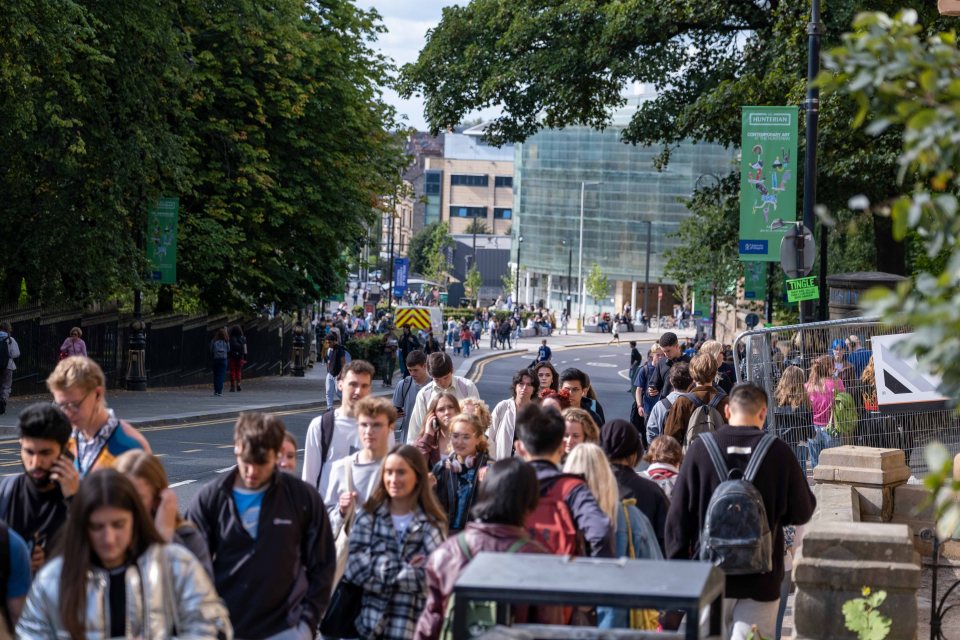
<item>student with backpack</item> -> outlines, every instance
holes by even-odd
[[[671,386],[675,389],[663,398],[657,400],[651,411],[647,412],[646,428],[647,442],[651,443],[658,437],[663,434],[663,429],[666,418],[670,410],[681,394],[689,391],[694,387],[688,363],[679,363],[672,367],[669,373]]]
[[[689,447],[693,440],[702,433],[716,431],[724,422],[723,412],[727,402],[726,394],[712,385],[717,372],[717,363],[715,357],[707,353],[699,353],[690,361],[690,371],[695,387],[688,392],[681,394],[672,405],[664,422],[663,433],[674,437],[685,449]]]
[[[647,518],[653,527],[661,552],[664,548],[666,519],[669,506],[668,498],[656,483],[640,475],[634,470],[643,452],[638,434],[629,421],[618,419],[603,424],[600,436],[600,445],[609,460],[613,474],[617,482],[620,500],[633,500],[638,508]]]
[[[416,399],[419,392],[431,379],[427,372],[427,358],[425,353],[418,348],[405,355],[405,377],[397,385],[393,393],[393,405],[397,411],[399,422],[396,429],[396,442],[406,442],[409,424],[415,405]]]
[[[703,434],[690,445],[675,485],[667,522],[667,557],[671,559],[698,559],[714,563],[726,573],[724,614],[730,640],[746,640],[755,624],[763,637],[774,637],[781,584],[784,572],[784,526],[807,523],[814,512],[816,500],[793,453],[787,444],[763,432],[767,411],[767,393],[754,383],[744,383],[733,388],[725,411],[728,424],[712,433]]]
[[[516,425],[517,438],[516,453],[534,467],[540,484],[540,500],[536,509],[525,522],[533,537],[546,546],[550,552],[559,555],[612,557],[615,548],[613,534],[614,526],[609,517],[604,513],[582,477],[563,473],[559,466],[563,453],[564,421],[559,413],[550,408],[544,409],[536,405],[528,405],[518,413]]]
[[[454,585],[474,557],[481,552],[518,553],[549,553],[545,547],[531,538],[524,526],[526,519],[535,509],[539,500],[539,485],[536,474],[532,467],[517,458],[509,458],[495,463],[488,468],[476,501],[470,513],[472,519],[463,531],[450,537],[429,556],[426,569],[427,601],[416,627],[414,640],[452,639],[452,598]],[[559,608],[538,608],[537,621],[543,623],[560,623]],[[475,614],[486,614],[486,620],[472,620],[471,628],[489,626],[495,623],[495,610],[489,609],[479,611],[474,607]]]
[[[620,500],[617,482],[604,451],[596,444],[584,443],[576,448],[567,458],[564,464],[564,472],[582,474],[604,512],[616,523],[616,557],[659,560],[663,558],[662,550],[650,521],[637,507],[635,499]],[[653,610],[631,610],[614,607],[597,607],[597,627],[602,628],[633,628],[656,630],[658,614]]]

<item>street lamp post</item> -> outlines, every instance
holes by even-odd
[[[642,322],[643,315],[647,315],[647,301],[649,285],[651,251],[652,243],[652,220],[644,220],[640,222],[647,225],[646,250],[646,255],[645,260],[646,264],[645,268],[644,293],[642,314],[640,318]],[[634,315],[636,315],[636,311],[634,308]]]
[[[580,200],[579,231],[578,272],[578,333],[582,331],[584,316],[584,303],[585,291],[583,275],[583,242],[584,220],[584,206],[585,190],[586,186],[600,185],[602,181],[581,181]]]
[[[523,237],[518,235],[517,252],[517,267],[516,271],[515,294],[515,306],[518,310],[520,304],[519,299],[520,277],[521,277],[520,268],[521,249],[523,241]]]

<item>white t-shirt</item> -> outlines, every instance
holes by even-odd
[[[315,487],[321,496],[325,496],[334,461],[357,452],[362,448],[360,441],[356,417],[345,417],[337,408],[335,414],[334,428],[326,460],[321,462],[321,426],[322,416],[315,417],[308,427],[304,449],[302,480]],[[395,438],[391,429],[389,446],[392,448]]]
[[[414,517],[414,512],[410,512],[402,515],[397,515],[391,514],[394,528],[397,536],[398,542],[402,543],[405,535]]]
[[[359,463],[359,452],[339,459],[332,463],[330,475],[326,490],[323,496],[334,537],[338,535],[343,522],[339,509],[339,496],[348,490],[346,479],[347,462],[352,461],[352,481],[353,489],[358,495],[356,509],[360,509],[373,492],[381,477],[380,470],[383,459],[378,459],[368,463]]]

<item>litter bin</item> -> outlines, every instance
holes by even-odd
[[[701,612],[710,605],[707,640],[719,640],[723,637],[722,608],[725,580],[723,572],[709,563],[690,561],[660,561],[616,559],[572,558],[544,554],[479,553],[455,583],[453,637],[460,639],[479,637],[477,630],[467,630],[467,612],[471,601],[496,602],[497,625],[508,625],[511,605],[613,606],[634,609],[681,610],[686,613],[687,626],[684,635],[666,634],[657,637],[699,639]],[[517,625],[518,629],[529,629],[535,638],[571,638],[571,628],[545,625]],[[594,629],[597,635],[589,635],[590,627],[577,627],[577,637],[612,637],[609,630]]]

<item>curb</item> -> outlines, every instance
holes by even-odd
[[[491,353],[481,356],[470,362],[468,367],[463,374],[458,374],[475,382],[474,376],[479,368],[487,362],[502,358],[514,356],[525,353],[529,353],[529,349],[513,349],[505,351],[499,351],[495,353]]]

